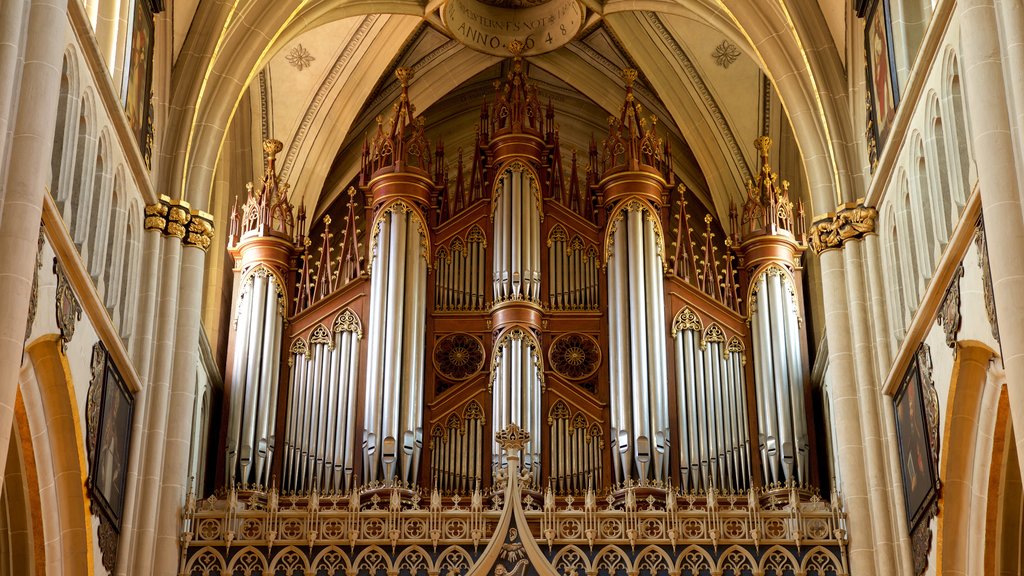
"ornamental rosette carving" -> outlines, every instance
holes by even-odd
[[[549,350],[549,358],[552,368],[563,377],[573,380],[582,379],[592,375],[599,368],[601,361],[600,347],[595,339],[587,335],[576,333],[563,334],[555,339]]]
[[[433,358],[435,367],[440,374],[450,380],[464,380],[478,373],[484,365],[485,357],[483,346],[477,338],[465,333],[457,333],[446,336],[435,344]]]
[[[874,233],[878,216],[877,209],[860,204],[846,204],[835,212],[813,223],[808,233],[808,242],[811,248],[818,254],[831,249],[841,249],[844,243],[849,240],[861,238],[868,234]]]

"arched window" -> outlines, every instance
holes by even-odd
[[[84,238],[79,230],[81,205],[88,205],[88,198],[92,173],[95,167],[94,158],[91,152],[93,139],[91,131],[93,121],[91,101],[87,95],[83,95],[81,100],[76,141],[74,151],[74,169],[71,180],[62,194],[65,205],[63,215],[73,239],[80,244],[84,242]]]
[[[885,272],[885,281],[888,286],[889,304],[887,311],[889,317],[890,329],[894,337],[894,341],[900,341],[904,332],[903,317],[906,307],[905,284],[900,272],[902,268],[899,253],[901,236],[899,232],[898,221],[894,207],[890,204],[885,212],[882,228],[890,233],[884,244]]]
[[[108,144],[108,138],[105,133],[100,136],[97,148],[96,155],[95,169],[85,224],[87,232],[86,245],[82,247],[82,253],[87,262],[91,275],[98,284],[102,278],[108,247],[106,243],[107,231],[110,225],[111,207],[111,156]],[[101,294],[104,289],[100,286]]]
[[[937,196],[942,194],[935,190],[936,186],[930,181],[923,140],[919,134],[914,134],[913,142],[914,196],[915,200],[911,205],[915,232],[913,241],[919,249],[918,263],[919,267],[918,274],[929,275],[937,258],[937,241],[934,225],[934,203]]]
[[[951,232],[952,226],[956,219],[953,207],[950,173],[946,147],[946,139],[941,112],[936,95],[930,95],[929,108],[931,117],[930,136],[928,144],[928,158],[931,171],[930,178],[935,184],[932,196],[935,200],[933,212],[937,243],[943,247],[948,242]]]
[[[972,150],[967,128],[966,115],[958,69],[958,63],[955,54],[950,58],[948,88],[948,101],[954,128],[954,144],[952,152],[956,155],[958,161],[956,165],[959,173],[959,181],[961,188],[958,195],[958,201],[961,206],[966,205],[966,199],[972,188],[973,180],[972,175],[973,157]]]
[[[917,300],[919,295],[918,284],[920,277],[919,256],[917,251],[909,247],[904,250],[897,250],[900,262],[900,270],[902,278],[903,292],[906,299],[903,306],[904,316],[904,326],[908,326],[911,319],[911,313],[916,306]],[[903,239],[903,245],[912,246],[920,241],[914,221],[910,188],[906,176],[901,174],[899,191],[902,202],[897,223],[898,236]]]
[[[51,175],[50,194],[58,203],[61,208],[66,197],[64,176],[68,150],[72,148],[72,144],[74,137],[74,110],[77,92],[77,71],[74,67],[74,55],[70,53],[65,53],[63,60],[58,103],[58,108],[51,159]]]
[[[124,242],[124,252],[121,261],[120,284],[120,301],[121,313],[120,318],[122,339],[126,341],[131,336],[133,328],[134,310],[138,288],[137,279],[138,268],[136,264],[141,250],[136,223],[141,221],[137,207],[133,204],[128,208]]]
[[[106,252],[102,269],[105,296],[104,301],[108,310],[113,310],[118,306],[121,297],[120,280],[126,245],[130,240],[126,233],[126,225],[123,169],[119,166],[114,175],[108,223],[105,240]]]

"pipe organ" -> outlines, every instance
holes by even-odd
[[[422,411],[424,327],[427,256],[425,249],[427,229],[421,216],[401,200],[396,200],[380,212],[371,230],[370,287],[370,316],[363,440],[366,453],[366,477],[371,480],[399,478],[404,482],[415,481],[422,444]]]
[[[727,342],[722,328],[716,323],[710,323],[705,330],[699,315],[687,306],[677,314],[672,326],[672,336],[675,348],[678,434],[680,488],[704,491],[715,485],[730,491],[744,490],[750,487],[750,462],[744,370],[744,348],[740,340],[734,336]]]
[[[331,328],[319,323],[311,332],[308,342],[300,337],[292,343],[288,364],[291,374],[287,404],[288,419],[285,429],[282,484],[284,488],[314,487],[320,490],[351,490],[356,454],[356,396],[359,365],[359,341],[363,336],[361,323],[353,311],[347,307],[336,317]]]
[[[748,183],[747,199],[743,211],[738,238],[749,276],[748,309],[754,367],[758,441],[762,464],[762,479],[766,485],[787,483],[804,484],[810,482],[809,442],[807,418],[808,399],[806,350],[800,311],[801,301],[795,279],[800,270],[798,264],[803,247],[793,235],[794,221],[802,219],[802,208],[798,207],[794,218],[794,206],[788,195],[788,181],[777,185],[777,175],[772,172],[769,161],[770,138],[762,137],[754,142],[761,156],[761,169],[756,182]]]
[[[534,439],[541,439],[541,401],[544,384],[538,342],[529,330],[515,327],[506,331],[494,347],[490,391],[493,397],[492,432],[494,434],[513,423],[532,435]],[[540,446],[535,442],[523,449],[522,460],[523,468],[532,472],[537,478],[541,473]],[[495,442],[491,452],[496,456],[494,463],[497,468],[508,464],[497,458],[501,453]]]
[[[230,245],[237,269],[227,375],[222,480],[229,484],[279,484],[290,493],[348,493],[355,489],[411,491],[421,486],[449,496],[492,490],[518,465],[524,489],[553,497],[634,490],[737,493],[781,484],[814,487],[800,269],[802,216],[767,163],[768,139],[758,139],[764,167],[748,188],[742,212],[731,210],[728,234],[711,207],[676,181],[671,152],[633,94],[636,72],[625,71],[625,100],[601,144],[593,143],[582,175],[573,152],[569,171],[564,171],[553,106],[542,101],[513,42],[513,55],[481,116],[466,165],[460,153],[451,178],[441,142],[431,140],[408,95],[409,69],[397,70],[402,92],[391,116],[364,145],[359,173],[344,200],[322,208],[307,234],[304,208],[294,210],[273,166],[280,144],[269,144],[262,188],[251,187],[241,214],[234,217]],[[498,432],[514,426],[530,436],[514,463],[497,442]]]
[[[240,215],[236,211],[232,218],[228,247],[240,276],[236,291],[231,345],[234,352],[226,371],[228,406],[225,445],[225,474],[229,483],[252,483],[260,485],[268,483],[272,474],[281,361],[282,337],[287,307],[287,279],[295,248],[293,241],[295,223],[288,197],[288,186],[280,184],[275,167],[276,155],[283,148],[279,141],[269,140],[263,144],[267,162],[260,191],[251,190]]]

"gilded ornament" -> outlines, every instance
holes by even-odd
[[[201,211],[191,211],[187,229],[187,233],[183,240],[183,245],[198,248],[206,252],[211,245],[214,234],[214,227],[211,215]]]
[[[577,333],[569,333],[558,336],[552,343],[549,350],[549,358],[551,367],[558,373],[567,379],[574,380],[584,379],[594,374],[600,366],[601,360],[600,347],[595,339],[588,335]]]
[[[55,256],[53,262],[53,271],[57,278],[56,295],[56,305],[55,309],[57,323],[59,330],[62,350],[66,350],[67,343],[71,341],[74,335],[77,321],[82,319],[82,308],[78,301],[61,265]]]
[[[701,340],[701,348],[704,349],[708,343],[714,342],[725,343],[726,339],[725,335],[722,329],[718,324],[713,322],[705,330]]]
[[[943,329],[947,346],[955,349],[958,333],[962,325],[961,306],[960,280],[964,274],[962,261],[955,270],[949,286],[940,304],[936,321]]]
[[[145,219],[144,220],[144,228],[148,230],[158,230],[162,232],[166,227],[167,217],[169,210],[169,199],[165,196],[161,196],[160,201],[154,204],[147,205],[144,210]]]
[[[309,338],[309,344],[313,345],[317,344],[326,345],[330,350],[334,350],[334,340],[329,330],[323,324],[319,324],[311,331]]]
[[[984,221],[982,217],[979,217],[975,231],[974,240],[978,253],[978,265],[981,270],[982,275],[983,293],[985,304],[986,312],[992,334],[996,341],[998,342],[1000,338],[995,305],[993,287],[991,273],[989,265],[989,259]]]
[[[672,333],[673,338],[679,331],[686,330],[691,330],[699,332],[703,330],[701,321],[697,314],[689,307],[684,307],[676,316],[673,322]]]
[[[482,343],[472,335],[462,333],[448,335],[438,341],[434,348],[433,359],[436,368],[440,374],[452,380],[464,380],[478,373],[484,364],[485,354]]]
[[[350,308],[346,308],[337,316],[333,324],[333,332],[342,332],[346,331],[356,333],[357,339],[361,339],[363,335],[362,330],[361,323],[358,317]]]
[[[166,234],[180,239],[184,239],[186,235],[186,228],[191,218],[189,210],[184,206],[177,204],[171,204],[168,214],[165,232]]]
[[[854,239],[858,239],[868,234],[874,233],[878,214],[876,209],[861,204],[843,206],[833,214],[827,215],[823,218],[813,223],[808,233],[808,242],[817,255],[831,249],[841,249],[844,242]]]

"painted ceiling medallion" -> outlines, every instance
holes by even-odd
[[[471,376],[479,371],[483,367],[485,353],[480,341],[470,335],[462,333],[447,335],[435,345],[434,354],[434,362],[437,369],[443,376],[455,380],[462,380]]]
[[[469,47],[481,52],[498,56],[531,56],[552,51],[570,42],[583,27],[585,16],[584,5],[578,0],[447,0],[441,12],[444,23],[453,38]]]

